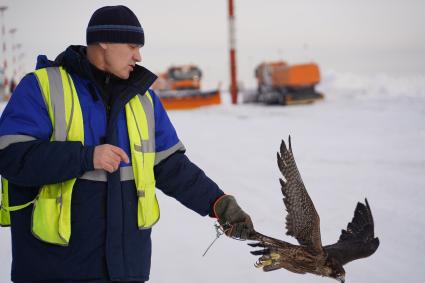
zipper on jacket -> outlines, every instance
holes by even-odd
[[[102,99],[104,104],[105,104],[106,114],[106,120],[107,124],[109,123],[110,111],[111,109],[109,101],[110,100],[110,93],[107,93],[106,96],[108,100],[108,101],[106,101]],[[108,87],[110,80],[110,74],[108,73],[106,73],[105,79],[104,84],[105,82],[106,89],[108,89]]]

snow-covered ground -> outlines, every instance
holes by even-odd
[[[425,75],[405,77],[392,77],[384,74],[371,77],[332,73],[326,73],[320,88],[326,96],[325,101],[311,105],[284,107],[268,107],[257,105],[230,106],[227,102],[220,106],[188,111],[174,111],[169,113],[187,150],[188,156],[196,163],[229,194],[235,195],[241,206],[251,215],[257,231],[295,243],[295,239],[284,235],[284,208],[278,180],[279,174],[275,158],[281,140],[291,135],[294,154],[305,184],[321,218],[322,243],[327,244],[335,242],[352,217],[357,202],[368,198],[375,221],[375,232],[382,244],[372,257],[346,264],[346,282],[424,282],[423,256],[425,252],[425,138]],[[200,217],[160,192],[161,220],[153,230],[153,257],[151,281],[156,283],[199,282],[207,283],[224,282],[334,282],[314,275],[297,275],[284,270],[265,273],[253,266],[257,258],[249,254],[250,249],[245,243],[221,237],[203,258],[202,254],[215,237],[212,219]],[[10,239],[8,229],[0,229],[0,282],[9,282],[10,266]]]

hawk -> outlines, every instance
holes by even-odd
[[[310,273],[336,279],[341,282],[345,282],[345,271],[343,266],[351,261],[372,255],[377,249],[379,245],[379,239],[374,236],[374,223],[370,207],[366,198],[364,204],[359,202],[355,209],[353,219],[342,232],[337,242],[331,245],[323,246],[321,241],[320,224],[319,216],[310,197],[307,192],[296,165],[291,145],[291,139],[289,135],[289,151],[283,140],[280,147],[280,154],[277,152],[277,164],[285,180],[280,179],[281,189],[285,206],[287,211],[286,222],[287,235],[297,238],[299,246],[266,236],[254,230],[248,239],[257,241],[249,245],[253,247],[261,247],[261,250],[252,251],[252,255],[262,255],[254,265],[266,271],[271,271],[283,268],[289,271],[301,274]]]

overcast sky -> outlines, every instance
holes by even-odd
[[[324,72],[329,70],[358,73],[425,74],[425,0],[261,0],[234,0],[236,9],[237,53],[239,79],[247,86],[255,85],[253,70],[260,62],[281,59],[294,63],[316,61]],[[20,52],[24,52],[25,71],[31,71],[34,67],[37,54],[45,54],[52,59],[70,44],[85,44],[85,30],[91,14],[100,6],[122,4],[131,8],[137,15],[145,31],[146,43],[142,50],[143,65],[155,72],[163,71],[168,65],[194,63],[203,69],[206,87],[213,87],[221,81],[226,88],[228,83],[228,45],[227,0],[136,0],[132,1],[56,0],[0,0],[0,6],[10,6],[4,15],[7,30],[16,27],[15,42],[22,44]]]

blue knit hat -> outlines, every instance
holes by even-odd
[[[87,45],[100,42],[117,43],[129,43],[133,44],[144,45],[144,32],[142,27],[135,14],[126,6],[118,5],[120,6],[107,6],[100,8],[94,12],[88,24],[86,35],[86,39]]]

